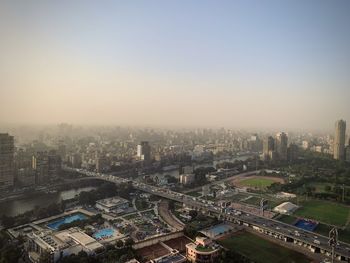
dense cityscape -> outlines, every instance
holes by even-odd
[[[350,253],[349,237],[350,191],[350,146],[345,121],[337,120],[333,134],[319,134],[290,132],[258,133],[221,128],[217,129],[174,130],[143,128],[103,127],[85,127],[65,124],[49,127],[11,127],[8,133],[0,133],[1,167],[1,219],[4,235],[19,245],[6,252],[25,262],[77,262],[78,258],[87,258],[88,262],[181,262],[218,262],[230,259],[234,262],[248,262],[257,260],[246,253],[243,240],[242,251],[226,250],[236,246],[239,239],[250,238],[270,246],[277,246],[276,240],[284,242],[285,251],[294,250],[291,257],[299,262],[307,262],[333,256],[327,233],[335,227],[339,240],[335,247],[335,259],[348,261]],[[23,131],[31,136],[22,137]]]
[[[63,0],[0,0],[0,263],[350,263],[350,109],[350,1],[260,0],[125,1]]]

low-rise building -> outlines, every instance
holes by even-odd
[[[212,241],[211,239],[204,237],[197,237],[195,243],[190,243],[186,245],[186,255],[187,259],[191,262],[202,263],[209,263],[216,262],[220,254],[220,246]]]
[[[296,194],[284,192],[280,192],[275,195],[277,199],[278,198],[283,199],[287,199],[287,198],[289,199],[298,197],[296,195]]]
[[[129,201],[123,198],[119,197],[110,197],[112,198],[108,198],[96,201],[96,208],[102,211],[109,213],[114,212],[112,213],[117,213],[117,214],[122,212],[129,207]]]
[[[181,175],[180,176],[180,183],[184,185],[190,185],[190,184],[194,183],[195,179],[195,174],[183,174]]]
[[[26,248],[30,262],[35,263],[41,263],[43,258],[45,258],[45,263],[55,263],[59,261],[62,257],[68,256],[72,254],[77,254],[81,251],[85,251],[89,255],[93,255],[103,251],[104,247],[97,241],[93,238],[83,232],[78,228],[73,228],[65,230],[54,233],[48,230],[32,232],[26,236],[29,238],[27,239]]]
[[[176,250],[174,250],[174,251],[166,255],[150,261],[152,263],[181,263],[186,262],[186,257],[181,254]]]
[[[297,208],[298,210],[298,206],[290,202],[285,202],[275,207],[273,210],[278,213],[285,214],[289,214],[293,213]]]

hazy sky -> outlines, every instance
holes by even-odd
[[[332,128],[336,119],[343,118],[350,121],[350,1],[332,0],[221,1],[186,0],[168,1],[76,1],[2,0],[0,4],[0,123],[52,123],[65,122],[81,124],[110,124],[192,126],[217,126],[251,128]]]

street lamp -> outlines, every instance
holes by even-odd
[[[265,201],[263,197],[260,202],[260,207],[262,214],[263,217],[264,215],[264,209]]]
[[[335,248],[338,244],[338,232],[336,228],[334,227],[330,230],[329,235],[329,245],[331,246],[332,250],[332,263],[334,262],[334,252]]]

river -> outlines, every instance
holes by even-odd
[[[83,191],[90,191],[96,189],[96,187],[81,187],[83,188],[72,189],[50,194],[42,194],[33,196],[26,198],[16,200],[12,200],[0,203],[0,215],[15,216],[24,213],[33,209],[37,206],[40,207],[46,207],[54,203],[58,203],[64,200],[70,199],[74,197],[78,194]]]
[[[29,211],[33,209],[37,206],[42,207],[46,207],[53,203],[58,203],[64,200],[73,198],[76,195],[83,191],[89,191],[97,188],[95,187],[85,187],[81,188],[62,191],[56,193],[50,194],[42,194],[34,196],[29,197],[24,199],[12,200],[0,203],[0,215],[15,216],[22,213]],[[246,160],[252,156],[241,156],[239,157],[234,157],[229,159],[214,161],[211,163],[196,165],[195,168],[204,167],[215,167],[218,163],[227,162],[233,162],[236,160]],[[179,178],[179,173],[178,169],[176,170],[159,173],[149,174],[153,178],[157,176],[160,179],[166,175],[170,175],[176,178]],[[141,180],[143,176],[141,176],[136,179]]]

